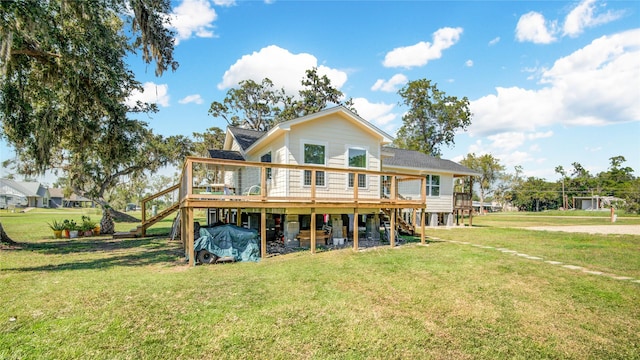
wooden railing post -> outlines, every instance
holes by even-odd
[[[261,195],[262,201],[266,201],[267,193],[267,181],[266,170],[267,168],[264,164],[261,168]]]
[[[311,172],[311,193],[310,200],[315,203],[316,199],[316,171],[314,168]]]
[[[391,177],[391,184],[390,195],[390,199],[392,203],[395,203],[397,199],[397,188],[396,177],[395,175]]]
[[[353,189],[354,197],[354,201],[357,202],[359,197],[358,187],[358,173],[354,173],[354,182],[353,186],[354,190]]]

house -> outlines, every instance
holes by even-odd
[[[48,206],[50,196],[48,190],[38,182],[19,182],[14,180],[2,178],[4,179],[0,179],[0,208],[19,207],[43,207]]]
[[[600,210],[605,210],[609,209],[613,206],[618,203],[624,203],[623,199],[611,196],[603,196],[596,195],[592,196],[586,196],[582,197],[574,196],[573,199],[573,208],[581,210],[591,210],[595,211]]]
[[[181,230],[187,256],[193,248],[193,209],[209,209],[209,223],[224,221],[259,230],[262,242],[261,251],[266,255],[266,238],[282,233],[286,241],[294,241],[303,230],[308,235],[308,244],[314,253],[316,244],[316,228],[331,227],[333,238],[350,238],[357,250],[359,239],[375,239],[380,236],[379,227],[389,222],[390,242],[394,246],[396,226],[411,233],[418,226],[424,242],[424,225],[452,224],[454,212],[466,211],[471,214],[471,177],[478,173],[451,161],[435,158],[413,151],[391,148],[393,137],[344,107],[339,106],[275,125],[270,131],[262,132],[233,127],[228,127],[223,148],[210,151],[211,158],[187,158],[183,170],[181,183],[174,188],[179,190],[179,208],[181,212]],[[142,234],[150,222],[145,219],[145,201],[142,202],[143,216]]]
[[[75,193],[71,193],[68,197],[64,195],[64,189],[60,188],[49,188],[50,199],[49,200],[49,207],[53,208],[68,207],[94,207],[95,203],[91,200],[82,196],[76,195]]]

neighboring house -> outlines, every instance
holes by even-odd
[[[602,210],[609,209],[617,203],[624,203],[623,199],[611,196],[596,196],[578,197],[573,197],[573,208],[580,210]]]
[[[49,207],[53,208],[66,207],[94,207],[95,205],[93,201],[89,199],[72,193],[69,197],[64,197],[64,190],[61,188],[49,188],[50,199],[49,202]]]
[[[20,182],[9,179],[0,179],[0,208],[17,207],[43,207],[48,206],[49,200],[49,191],[38,182]]]
[[[52,208],[58,208],[63,207],[64,201],[64,193],[62,188],[49,188],[50,199],[49,200],[49,207]]]
[[[331,226],[334,238],[353,238],[356,248],[358,238],[378,238],[380,225],[389,218],[393,242],[395,225],[408,230],[426,223],[434,226],[441,223],[452,224],[454,212],[463,211],[471,212],[471,177],[478,173],[454,162],[425,155],[419,152],[389,147],[394,138],[344,107],[339,106],[276,125],[266,133],[234,127],[228,127],[223,149],[210,150],[211,159],[189,158],[185,164],[180,190],[180,205],[186,251],[193,241],[189,226],[195,208],[208,208],[211,215],[208,222],[225,221],[261,230],[263,245],[268,230],[282,230],[286,239],[293,239],[300,230],[319,228],[325,223]]]

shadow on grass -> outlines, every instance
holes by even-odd
[[[88,252],[110,251],[135,248],[140,247],[151,246],[158,243],[159,238],[150,237],[145,238],[133,239],[89,238],[83,238],[69,239],[50,241],[28,242],[19,243],[21,250],[34,251],[45,254],[68,254]]]
[[[142,238],[144,239],[92,240],[79,240],[57,241],[38,243],[21,243],[22,251],[30,251],[48,255],[71,255],[81,253],[100,253],[99,258],[83,259],[77,259],[64,263],[50,264],[34,266],[24,266],[4,269],[4,270],[25,272],[34,271],[55,271],[101,269],[115,267],[135,267],[166,263],[170,265],[180,264],[183,260],[184,253],[176,243],[161,241],[157,238]]]

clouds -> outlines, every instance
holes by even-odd
[[[596,0],[584,0],[570,11],[566,17],[562,28],[558,24],[558,20],[547,20],[541,13],[533,11],[527,13],[521,16],[517,24],[515,32],[517,40],[521,42],[532,42],[538,44],[548,44],[558,40],[557,35],[575,37],[579,35],[587,28],[610,22],[616,20],[622,16],[623,12],[619,12],[608,11],[602,14],[597,14]]]
[[[391,111],[395,108],[393,104],[386,104],[382,102],[378,103],[371,103],[365,98],[354,98],[353,100],[354,106],[358,113],[358,115],[386,131],[392,130],[394,126],[392,123],[398,116]]]
[[[224,73],[222,80],[216,87],[221,90],[237,86],[240,81],[250,79],[259,83],[266,77],[272,81],[276,88],[284,87],[285,91],[290,94],[297,94],[302,87],[301,80],[306,76],[305,71],[316,66],[319,76],[325,75],[330,79],[333,86],[339,89],[344,85],[348,77],[346,72],[318,64],[316,57],[307,53],[294,54],[276,45],[270,45],[250,54],[242,56]]]
[[[548,22],[542,14],[533,11],[521,16],[516,27],[516,39],[521,42],[529,41],[538,44],[547,44],[556,41],[556,37],[552,34],[556,32],[557,25],[556,22]]]
[[[609,11],[603,14],[595,14],[596,10],[595,5],[596,0],[584,0],[567,15],[563,29],[563,35],[573,37],[580,35],[584,30],[586,28],[595,26],[613,21],[622,16],[622,12],[615,12]]]
[[[168,84],[156,84],[152,82],[145,82],[143,85],[143,91],[141,92],[137,90],[132,91],[131,95],[125,102],[126,105],[133,108],[138,100],[144,103],[154,103],[159,105],[163,107],[168,107],[169,105],[170,96],[168,94]]]
[[[179,100],[178,103],[183,104],[188,104],[192,103],[197,104],[202,104],[203,102],[203,100],[200,94],[192,94],[194,95],[189,95]]]
[[[482,97],[471,103],[471,109],[474,114],[474,120],[469,132],[477,136],[488,135],[506,131],[530,131],[555,124],[570,125],[602,125],[620,122],[640,121],[640,96],[637,82],[631,79],[640,79],[640,31],[638,29],[596,39],[590,44],[565,57],[558,59],[551,68],[543,71],[541,75],[541,84],[546,85],[538,90],[529,90],[516,87],[506,88],[496,87],[496,93]]]
[[[372,91],[395,92],[402,86],[408,82],[408,78],[402,74],[396,74],[386,82],[384,79],[378,79],[375,83],[371,88]]]
[[[540,129],[557,125],[566,126],[601,126],[615,123],[640,121],[640,89],[637,84],[640,79],[640,28],[596,39],[586,46],[565,57],[558,59],[551,68],[543,70],[540,76],[540,82],[544,87],[534,90],[515,87],[505,88],[498,87],[495,94],[488,95],[471,102],[471,110],[474,115],[472,124],[469,128],[470,134],[475,137],[486,137],[489,143],[478,142],[469,150],[480,149],[489,150],[503,158],[508,165],[510,161],[525,161],[526,151],[518,154],[516,150],[527,142],[549,137],[554,133],[549,130],[540,133]]]
[[[422,41],[414,45],[396,48],[387,53],[383,62],[384,67],[401,67],[409,69],[415,67],[424,66],[431,60],[442,58],[442,51],[449,48],[459,41],[463,29],[459,27],[455,28],[446,27],[438,30],[433,34],[433,42],[431,43]]]
[[[175,43],[179,44],[180,41],[195,37],[209,38],[214,37],[213,27],[213,23],[217,18],[217,14],[212,7],[210,2],[206,0],[184,0],[181,4],[174,8],[173,12],[168,16],[171,24],[170,28],[176,31]],[[216,4],[228,6],[235,3],[234,1],[228,1],[216,0]]]

